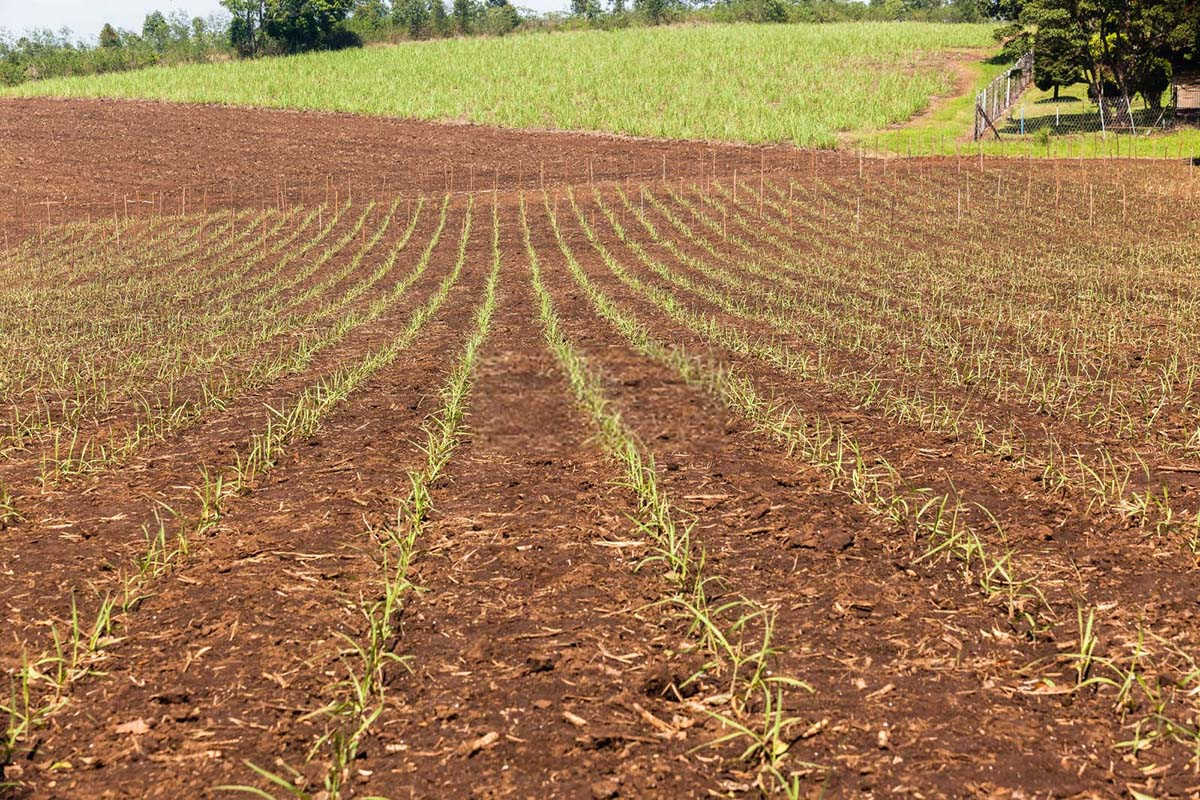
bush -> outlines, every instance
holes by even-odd
[[[26,78],[25,66],[15,59],[5,58],[0,61],[0,84],[11,86],[24,82]]]
[[[485,10],[481,18],[479,27],[481,32],[489,35],[502,36],[515,30],[521,23],[520,15],[512,5],[505,3],[503,5],[495,6],[489,5]]]
[[[728,0],[715,8],[715,19],[726,22],[753,22],[757,23],[772,22],[787,22],[789,18],[789,8],[798,9],[803,7],[799,4],[792,4],[786,3],[782,0]]]

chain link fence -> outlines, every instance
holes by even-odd
[[[985,136],[990,128],[998,137],[997,122],[1004,118],[1031,84],[1033,79],[1033,52],[1028,52],[1019,58],[1014,65],[991,81],[977,96],[973,138],[977,140]]]
[[[1097,89],[1084,82],[1047,90],[1038,89],[1034,82],[1033,55],[1031,51],[1021,57],[1015,64],[992,81],[976,98],[974,139],[1036,136],[1040,137],[1092,133],[1147,135],[1169,129],[1181,123],[1195,121],[1187,101],[1180,108],[1178,88],[1172,87],[1159,97],[1148,99],[1138,94],[1131,98],[1123,95],[1110,86]]]
[[[1136,135],[1145,135],[1170,128],[1176,121],[1175,108],[1169,92],[1154,105],[1141,96],[1106,95],[1093,92],[1085,83],[1061,88],[1057,94],[1033,89],[1017,100],[997,127],[1000,135],[1049,135],[1053,136],[1086,133],[1114,133]]]

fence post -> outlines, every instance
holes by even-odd
[[[1001,75],[996,76],[976,96],[976,110],[973,133],[973,138],[977,139],[981,138],[989,125],[994,126],[996,121],[1006,116],[1011,121],[1018,119],[1012,112],[1012,106],[1032,81],[1033,67],[1033,55],[1031,50],[1023,55]],[[1000,85],[1003,80],[1005,88],[1004,95],[1000,95]],[[1014,97],[1014,71],[1016,74],[1016,92]]]

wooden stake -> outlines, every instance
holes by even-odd
[[[760,220],[763,216],[764,210],[765,174],[765,153],[760,153],[760,193],[759,212]]]

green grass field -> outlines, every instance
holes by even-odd
[[[930,98],[953,91],[958,73],[946,65],[951,51],[991,47],[993,26],[910,23],[849,23],[824,25],[702,25],[442,40],[282,58],[159,68],[97,76],[32,82],[4,91],[3,95],[132,98],[352,112],[426,119],[461,120],[512,127],[602,131],[643,136],[833,146],[843,132],[876,130],[908,119],[928,106]]]
[[[975,95],[1006,66],[1002,64],[981,61],[970,65],[975,77],[973,87],[969,92],[938,102],[932,113],[902,125],[855,131],[842,136],[842,145],[874,152],[907,155],[974,153],[981,150],[987,155],[996,156],[1093,158],[1132,157],[1176,158],[1200,155],[1200,128],[1185,126],[1138,136],[1126,133],[1071,132],[1070,115],[1095,114],[1096,104],[1087,100],[1087,86],[1082,84],[1062,90],[1064,101],[1059,105],[1064,123],[1047,138],[1038,138],[1037,131],[1054,115],[1054,104],[1047,102],[1053,93],[1030,87],[1024,98],[1013,108],[1027,107],[1026,135],[1019,135],[1015,120],[998,122],[1003,138],[998,142],[990,135],[978,143],[968,140],[973,123]]]

